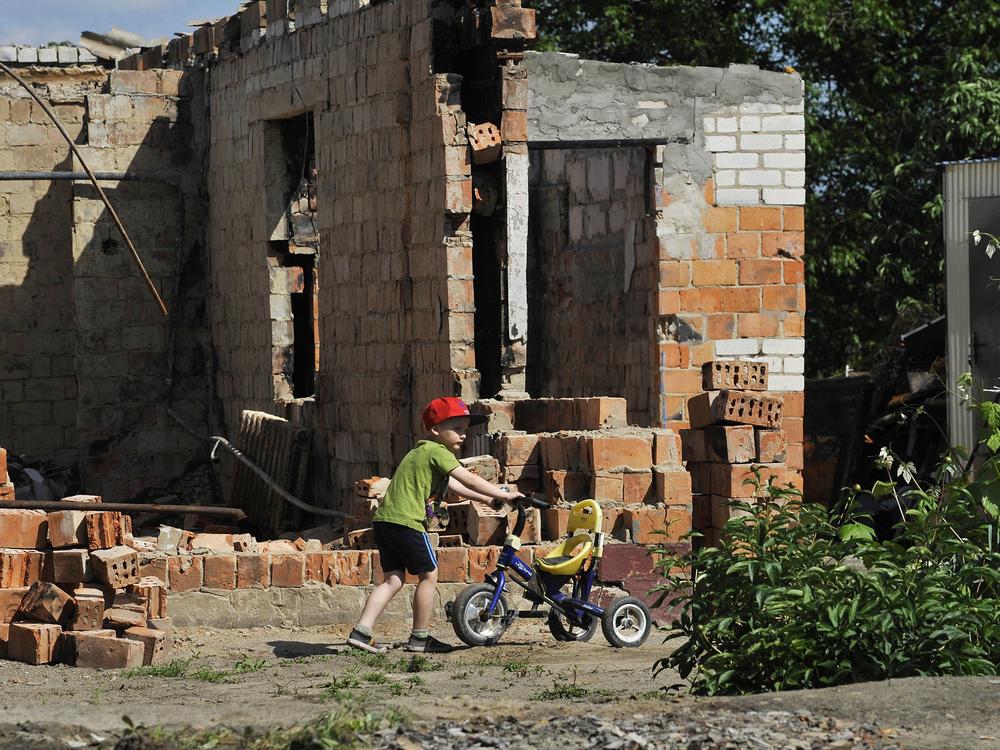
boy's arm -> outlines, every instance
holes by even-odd
[[[492,498],[486,495],[470,489],[453,477],[449,476],[448,489],[453,492],[471,500],[487,504],[492,503]]]
[[[485,496],[487,503],[492,499],[512,500],[525,496],[521,493],[507,491],[487,481],[462,466],[456,468],[449,474],[449,488],[466,497],[473,497],[469,492],[471,491],[479,495]],[[460,486],[452,487],[452,480],[456,480]]]

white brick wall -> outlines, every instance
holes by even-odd
[[[803,106],[801,102],[786,105],[758,102],[745,102],[739,106],[716,112],[704,118],[705,148],[714,155],[716,201],[718,205],[802,205],[805,201],[805,143]]]
[[[768,390],[780,392],[799,392],[804,390],[804,338],[743,338],[735,339],[719,340],[715,342],[715,357],[719,359],[746,359],[767,362],[769,367],[769,379]]]

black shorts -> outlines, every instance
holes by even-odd
[[[387,522],[374,522],[373,526],[375,542],[380,554],[380,563],[384,574],[391,571],[400,571],[404,569],[410,573],[416,575],[429,572],[437,568],[438,564],[428,534],[403,525]]]

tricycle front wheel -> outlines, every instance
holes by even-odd
[[[451,613],[453,626],[456,634],[461,641],[470,646],[479,646],[494,645],[502,636],[508,624],[510,608],[505,597],[501,596],[492,615],[488,612],[495,590],[493,585],[482,583],[469,586],[461,592],[454,602]]]
[[[620,648],[629,647],[639,647],[647,638],[652,628],[652,619],[650,611],[646,604],[637,598],[625,596],[614,600],[606,609],[601,619],[602,631],[609,644],[614,647]]]

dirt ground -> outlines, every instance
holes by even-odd
[[[62,666],[36,667],[0,660],[0,749],[111,747],[124,729],[123,716],[148,727],[274,727],[304,722],[339,705],[361,706],[396,715],[404,728],[429,731],[462,725],[474,717],[514,717],[525,726],[569,715],[613,722],[628,718],[633,724],[647,716],[706,717],[732,713],[728,721],[752,723],[761,712],[804,712],[867,728],[872,741],[864,747],[935,748],[1000,748],[1000,678],[921,678],[854,685],[831,689],[711,699],[664,693],[659,689],[680,681],[675,674],[650,675],[653,662],[667,651],[655,632],[641,649],[617,650],[608,647],[599,632],[590,643],[556,643],[540,621],[518,621],[496,648],[462,649],[412,664],[403,649],[392,650],[387,659],[367,659],[344,646],[344,628],[221,630],[192,629],[175,632],[174,674],[159,675],[79,669]],[[374,745],[405,748],[429,746],[404,739],[370,742]],[[405,630],[380,634],[385,640],[405,638]],[[437,629],[436,635],[457,643],[450,629]]]

